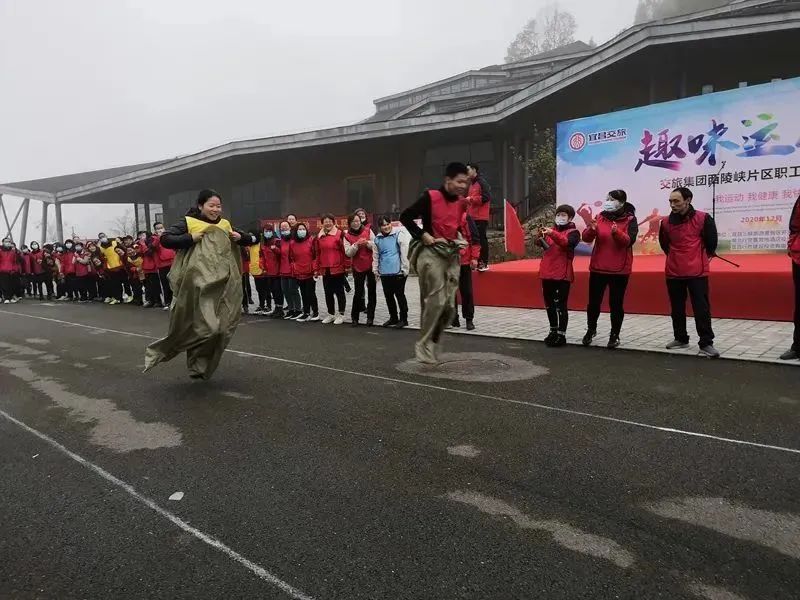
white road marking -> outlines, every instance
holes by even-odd
[[[93,357],[92,360],[98,361],[102,361],[107,360],[111,358],[111,356],[96,356],[98,357]]]
[[[800,455],[800,449],[755,442],[660,426],[603,415],[525,401],[505,398],[425,383],[360,372],[273,356],[229,349],[225,352],[240,356],[261,359],[286,364],[316,369],[396,384],[405,385],[449,393],[477,399],[530,407],[539,410],[584,417],[590,419],[667,433],[750,447],[796,454]],[[152,340],[160,339],[153,336],[123,331],[110,330],[80,323],[77,323],[22,313],[0,310],[0,314],[5,314],[58,323],[66,326],[79,327],[91,330],[103,329],[112,333]]]
[[[643,506],[649,511],[662,517],[713,530],[727,536],[761,545],[796,559],[800,559],[800,515],[789,513],[781,513],[758,509],[722,498],[695,498],[669,499]]]
[[[254,397],[251,395],[244,394],[233,391],[223,391],[221,395],[232,398],[236,399],[247,400],[252,400]]]
[[[88,365],[84,363],[73,363],[73,365],[75,368],[84,369],[88,367]]]
[[[459,445],[453,446],[447,448],[448,454],[467,458],[474,458],[478,456],[481,452],[481,450],[471,445]]]
[[[697,582],[696,582],[689,585],[689,591],[698,597],[707,600],[747,600],[747,599],[726,589]]]
[[[276,587],[295,600],[314,600],[312,596],[306,594],[232,549],[219,540],[190,525],[169,511],[161,507],[152,500],[136,491],[134,487],[68,449],[45,434],[31,427],[25,423],[0,410],[0,416],[42,440],[55,449],[124,491],[132,497],[195,538],[225,554],[230,559],[240,564],[264,581]]]
[[[508,517],[521,529],[544,531],[549,532],[556,543],[565,548],[587,555],[607,560],[622,568],[629,568],[635,563],[635,556],[611,539],[586,532],[567,523],[551,519],[543,520],[534,519],[524,514],[518,509],[502,500],[472,491],[457,491],[446,494],[446,499],[471,506],[488,515]]]
[[[45,345],[50,344],[50,340],[45,339],[41,338],[28,338],[24,340],[27,343],[37,345]]]
[[[168,499],[171,501],[178,501],[182,500],[184,496],[184,492],[180,491],[178,491],[170,495]]]

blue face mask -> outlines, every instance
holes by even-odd
[[[291,236],[291,232],[289,231],[285,231],[281,230],[281,235],[282,237],[287,239]]]
[[[272,238],[274,234],[275,233],[271,230],[265,230],[263,233],[264,238],[268,240]]]
[[[296,233],[298,239],[305,239],[307,235],[307,231],[305,230],[300,230],[298,229]]]

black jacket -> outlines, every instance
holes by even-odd
[[[170,249],[177,250],[190,248],[195,244],[189,231],[185,218],[166,229],[162,235],[160,240],[163,247]],[[258,242],[258,238],[250,233],[234,228],[234,230],[241,235],[241,240],[237,242],[239,246],[249,246]],[[209,223],[214,224],[218,223],[220,219],[216,221],[212,221],[204,217],[197,208],[192,208],[185,215]]]
[[[703,244],[708,256],[715,256],[718,245],[718,234],[715,222],[709,213],[706,216],[703,226],[702,235]],[[671,225],[676,225],[685,222],[695,214],[696,210],[691,205],[686,215],[681,215],[677,213],[671,213],[668,218]],[[669,254],[670,241],[663,227],[659,231],[659,243],[664,253]]]

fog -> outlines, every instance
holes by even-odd
[[[472,69],[501,62],[513,37],[545,3],[515,0],[445,2],[433,0],[406,0],[391,3],[362,0],[286,2],[235,0],[224,2],[205,0],[0,0],[0,182],[9,182],[137,163],[186,154],[228,141],[351,123],[373,114],[373,99]],[[604,42],[632,24],[637,0],[563,0],[558,5],[578,18],[577,40]],[[65,231],[88,235],[106,227],[124,208],[64,206]],[[29,227],[39,225],[40,207],[33,202]],[[15,213],[19,200],[7,197],[7,210]]]

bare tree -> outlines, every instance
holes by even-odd
[[[512,62],[526,59],[541,53],[556,49],[575,41],[574,35],[578,25],[573,15],[567,11],[561,10],[556,2],[545,7],[538,12],[536,18],[530,19],[508,47],[505,62]]]
[[[126,209],[124,213],[116,216],[108,222],[111,234],[118,236],[135,236],[137,231],[137,225],[132,209]]]

